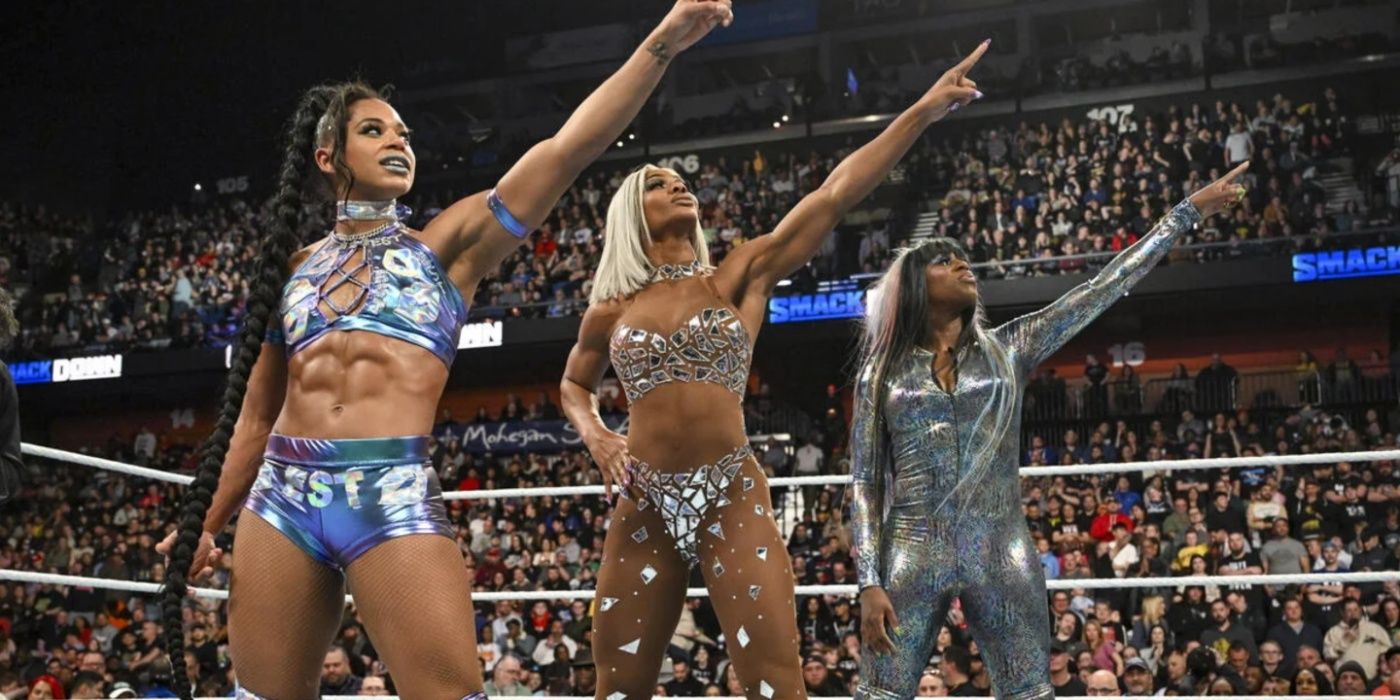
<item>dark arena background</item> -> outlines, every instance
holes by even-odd
[[[930,126],[876,189],[840,219],[813,260],[776,286],[754,352],[742,413],[792,564],[802,680],[811,697],[855,694],[865,647],[853,547],[850,436],[860,323],[869,289],[904,246],[946,235],[965,247],[991,326],[1040,308],[1094,276],[1184,197],[1249,159],[1244,201],[1187,232],[1139,285],[1029,375],[1021,425],[1022,505],[1048,584],[1051,682],[1057,695],[1400,695],[1400,402],[1400,3],[1395,0],[733,0],[734,21],[677,56],[639,115],[565,193],[543,223],[476,289],[428,448],[472,586],[475,615],[436,623],[474,631],[487,694],[603,697],[594,665],[594,588],[613,520],[597,466],[562,410],[560,383],[603,249],[607,205],[625,175],[646,162],[677,170],[697,197],[703,235],[716,262],[763,234],[986,37],[992,46],[970,75],[987,97]],[[412,130],[417,169],[408,224],[419,230],[456,199],[491,188],[534,143],[551,136],[672,9],[671,1],[12,3],[0,10],[6,174],[0,180],[0,285],[14,296],[19,329],[3,356],[15,384],[25,453],[18,488],[0,508],[0,692],[11,698],[173,697],[172,653],[200,698],[232,696],[235,680],[223,591],[192,591],[175,620],[160,603],[166,560],[154,547],[175,529],[202,443],[213,431],[255,272],[265,256],[285,126],[300,93],[316,83],[354,78],[395,87],[390,100]],[[766,697],[735,677],[736,637],[724,632],[698,567],[653,694]],[[398,694],[409,671],[389,667],[354,602],[348,602],[319,681],[324,696]],[[997,695],[962,608],[954,604],[918,689],[924,695]],[[611,371],[597,390],[607,426],[626,432],[629,402]],[[237,519],[214,538],[223,553],[204,589],[228,589]],[[329,211],[307,204],[300,246],[326,236]],[[398,583],[405,596],[434,596],[407,566]],[[266,605],[296,610],[298,590],[287,590]],[[183,649],[168,642],[172,625],[184,628]]]

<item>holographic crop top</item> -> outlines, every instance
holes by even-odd
[[[610,338],[610,359],[629,402],[634,402],[658,386],[674,382],[706,382],[719,385],[743,398],[752,356],[752,341],[740,318],[732,309],[721,306],[701,309],[668,335],[620,323]],[[671,271],[672,266],[664,266],[659,271],[661,278],[674,280],[689,276],[704,275],[705,271],[685,266]]]
[[[381,233],[351,242],[332,236],[302,263],[287,282],[279,309],[279,322],[270,324],[266,342],[286,345],[289,358],[330,331],[366,331],[406,341],[427,349],[449,366],[453,361],[468,310],[459,290],[447,279],[435,254],[419,240],[405,233],[403,225],[394,225]],[[356,290],[347,303],[337,303],[331,295],[346,284]],[[370,268],[367,283],[358,278],[366,267]]]

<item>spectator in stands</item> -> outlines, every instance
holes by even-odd
[[[1210,610],[1213,626],[1205,630],[1201,635],[1200,640],[1203,645],[1215,651],[1220,658],[1227,658],[1230,647],[1234,644],[1242,645],[1249,653],[1249,659],[1254,660],[1258,659],[1257,647],[1252,634],[1242,626],[1235,624],[1233,611],[1225,600],[1221,599],[1212,603]]]
[[[1080,696],[1085,694],[1085,685],[1071,670],[1071,655],[1065,644],[1057,639],[1051,642],[1050,667],[1050,680],[1055,692],[1056,696]]]
[[[506,654],[495,666],[491,678],[485,685],[485,691],[488,696],[522,696],[533,694],[521,682],[523,671],[520,660],[515,655]]]
[[[1384,628],[1372,621],[1364,618],[1361,602],[1349,598],[1342,605],[1342,620],[1327,632],[1324,638],[1323,653],[1327,661],[1344,665],[1349,662],[1359,664],[1362,675],[1369,679],[1375,674],[1378,659],[1393,643],[1389,634]]]
[[[1086,685],[1086,695],[1093,696],[1122,696],[1117,676],[1112,671],[1100,669],[1090,674]]]
[[[672,661],[673,679],[664,684],[667,696],[697,697],[704,694],[704,685],[692,676],[689,660],[682,658],[677,658]]]
[[[972,667],[972,658],[969,652],[965,647],[955,645],[944,648],[939,668],[948,688],[948,695],[954,697],[966,697],[980,695],[971,684]]]
[[[917,691],[916,697],[943,697],[948,695],[948,690],[940,672],[935,668],[930,668],[925,670],[921,677]]]
[[[324,695],[356,695],[361,690],[362,678],[354,674],[351,668],[349,656],[341,646],[332,646],[326,653],[321,675],[320,692]]]
[[[377,675],[369,675],[362,679],[361,687],[358,693],[359,696],[387,696],[391,694],[386,683],[385,677]]]

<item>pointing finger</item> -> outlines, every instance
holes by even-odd
[[[1250,164],[1250,161],[1246,160],[1229,172],[1222,180],[1226,182],[1232,182],[1241,175],[1246,172]]]
[[[991,38],[985,40],[956,66],[956,70],[961,73],[965,73],[971,70],[978,62],[990,47]]]

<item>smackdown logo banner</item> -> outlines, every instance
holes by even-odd
[[[1400,246],[1391,245],[1367,248],[1295,254],[1292,259],[1293,282],[1307,282],[1380,276],[1400,274]]]
[[[16,385],[55,383],[87,380],[120,378],[122,374],[122,355],[101,355],[96,356],[22,362],[9,366]]]
[[[811,294],[786,296],[771,298],[768,305],[768,322],[773,324],[857,318],[864,315],[866,290],[857,288],[833,290]]]

